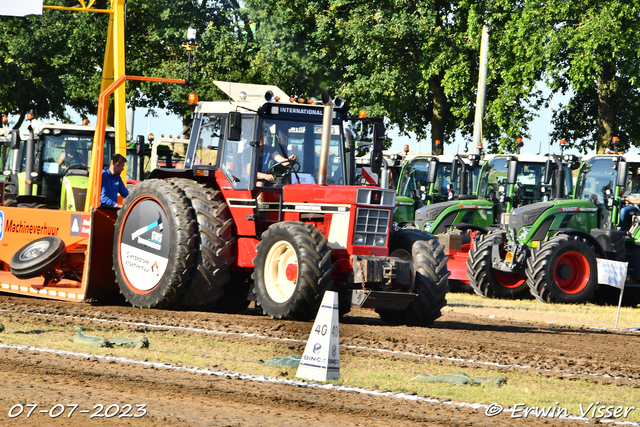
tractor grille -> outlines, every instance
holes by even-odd
[[[359,208],[357,210],[357,218],[354,232],[354,236],[360,235],[364,237],[364,241],[363,246],[386,246],[386,239],[388,232],[390,221],[390,210]]]

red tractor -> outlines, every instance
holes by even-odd
[[[427,326],[440,316],[449,284],[444,247],[428,232],[396,229],[392,222],[395,199],[395,191],[354,185],[355,151],[344,146],[350,135],[343,125],[348,118],[342,98],[331,100],[325,91],[322,103],[291,99],[276,87],[223,82],[215,82],[229,96],[229,100],[195,103],[192,126],[183,169],[158,168],[128,195],[118,215],[113,242],[113,264],[118,285],[128,302],[135,306],[228,311],[245,309],[252,299],[268,315],[274,318],[303,320],[314,318],[326,290],[338,291],[342,314],[355,304],[374,308],[386,322]],[[374,141],[381,140],[383,131],[381,123],[374,125]]]

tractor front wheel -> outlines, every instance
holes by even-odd
[[[184,192],[170,180],[151,179],[143,182],[136,186],[125,200],[115,224],[115,233],[113,247],[113,261],[116,278],[121,292],[129,303],[136,307],[153,308],[165,308],[171,306],[180,296],[188,286],[192,274],[196,249],[197,230],[196,215]]]
[[[333,267],[331,260],[331,253],[326,239],[318,229],[310,225],[299,222],[280,222],[270,226],[257,246],[257,253],[254,259],[255,270],[253,276],[258,304],[266,315],[279,319],[306,320],[314,318],[322,300],[324,292],[332,286],[331,274]]]
[[[508,273],[493,269],[492,264],[492,253],[494,244],[498,244],[502,246],[506,238],[506,232],[499,230],[493,230],[488,233],[483,235],[478,235],[472,248],[469,253],[469,259],[467,260],[469,282],[475,293],[483,297],[492,298],[517,299],[530,298],[529,289],[526,282],[526,276],[518,273]],[[505,253],[501,247],[499,252],[502,259],[504,259]]]
[[[594,293],[598,289],[597,278],[597,266],[595,248],[584,239],[578,236],[556,235],[540,245],[540,246],[527,261],[526,275],[531,294],[538,300],[542,302],[575,303],[584,303],[593,299]]]
[[[388,323],[397,324],[404,324],[412,326],[431,326],[435,320],[441,316],[441,310],[446,304],[446,294],[449,289],[448,282],[449,272],[446,265],[448,259],[444,253],[444,247],[435,237],[428,233],[415,230],[419,234],[421,239],[411,243],[411,257],[413,261],[414,283],[413,292],[418,295],[405,311],[385,310],[377,310],[382,320]],[[414,230],[408,230],[413,234]]]

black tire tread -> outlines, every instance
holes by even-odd
[[[197,250],[195,254],[195,268],[192,273],[190,283],[176,304],[176,308],[191,310],[207,310],[213,308],[224,293],[224,286],[230,282],[230,274],[229,269],[234,261],[233,246],[237,240],[233,234],[233,219],[221,192],[208,188],[204,185],[188,179],[171,179],[170,181],[184,192],[194,210],[197,221]]]

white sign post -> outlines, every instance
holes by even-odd
[[[317,315],[304,352],[297,371],[296,377],[309,380],[320,381],[335,380],[339,379],[340,372],[339,349],[339,323],[338,294],[333,291],[326,291]]]
[[[43,0],[22,0],[18,1],[14,0],[0,0],[0,16],[17,16],[22,17],[28,15],[42,15],[43,11]]]
[[[627,274],[628,262],[620,262],[597,258],[598,283],[614,287],[620,289],[619,303],[615,323],[615,328],[617,330],[620,311]]]

